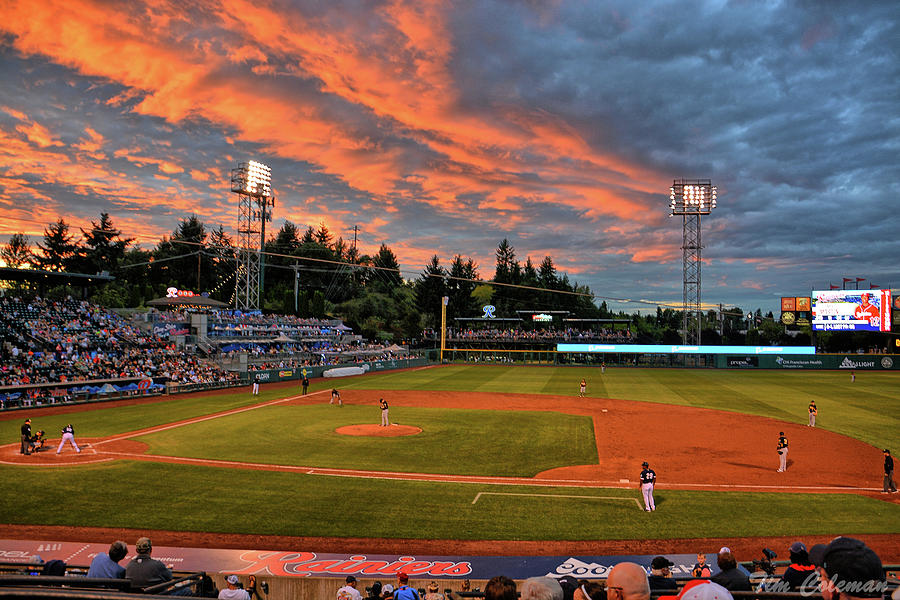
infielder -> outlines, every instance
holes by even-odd
[[[585,397],[586,389],[586,380],[582,378],[580,385],[580,397],[583,398]]]
[[[58,447],[56,454],[60,454],[63,448],[64,444],[68,441],[76,451],[78,453],[82,452],[78,446],[75,441],[74,434],[74,429],[72,424],[68,424],[61,430],[62,438]]]
[[[815,427],[816,421],[817,411],[817,407],[814,400],[811,400],[808,408],[809,414],[809,419],[808,426]]]
[[[655,505],[653,496],[653,492],[655,485],[656,475],[654,471],[649,468],[649,463],[645,461],[641,464],[643,468],[640,475],[640,484],[645,506],[645,511],[655,511]]]
[[[336,388],[333,388],[332,391],[330,404],[334,404],[336,400],[339,406],[342,406],[342,401],[340,393]]]
[[[782,430],[779,434],[779,438],[777,446],[777,451],[779,455],[780,465],[777,472],[786,472],[786,466],[788,450],[788,441]]]
[[[389,426],[388,408],[388,404],[382,397],[379,401],[381,412],[381,426]]]

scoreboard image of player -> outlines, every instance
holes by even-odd
[[[891,311],[892,307],[890,290],[825,290],[812,292],[812,326],[814,330],[825,331],[872,331],[891,332]]]

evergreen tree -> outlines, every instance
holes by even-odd
[[[373,272],[372,279],[377,289],[381,291],[388,292],[402,285],[402,281],[399,264],[395,255],[386,244],[382,243],[377,254],[372,260]]]
[[[43,234],[44,242],[43,246],[39,241],[36,245],[41,250],[41,254],[35,257],[37,266],[41,269],[52,271],[65,271],[69,269],[77,252],[78,246],[73,235],[69,233],[69,226],[61,217],[56,222],[50,224]]]
[[[22,268],[29,264],[32,258],[28,237],[22,233],[15,233],[10,238],[8,242],[0,251],[0,257],[5,263],[7,267],[14,268]]]
[[[85,247],[84,252],[81,258],[84,273],[99,273],[103,272],[114,273],[117,269],[129,245],[133,242],[135,238],[121,238],[122,232],[115,227],[108,213],[102,213],[98,222],[91,221],[92,228],[88,231],[81,229]]]
[[[433,255],[422,276],[415,284],[416,301],[418,308],[425,316],[425,327],[434,328],[439,328],[441,323],[441,300],[447,293],[445,281],[447,274],[446,270],[440,265],[440,260],[437,255]]]

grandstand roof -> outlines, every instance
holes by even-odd
[[[105,274],[86,274],[50,271],[35,269],[25,269],[2,267],[0,271],[0,280],[5,281],[30,282],[40,284],[58,285],[87,286],[98,285],[113,281],[115,277]]]
[[[190,306],[208,308],[220,308],[229,307],[229,304],[207,297],[197,295],[193,296],[171,297],[158,298],[145,303],[150,306],[163,307],[188,307]]]

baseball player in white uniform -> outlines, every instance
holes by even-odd
[[[74,429],[72,424],[67,424],[62,430],[62,438],[58,447],[56,454],[60,454],[63,447],[66,442],[69,442],[76,451],[78,453],[82,452],[75,441],[74,434]]]
[[[649,463],[645,461],[641,464],[643,468],[640,475],[640,484],[645,506],[645,511],[655,511],[655,505],[653,496],[653,492],[655,485],[656,475],[654,471],[649,468]]]

